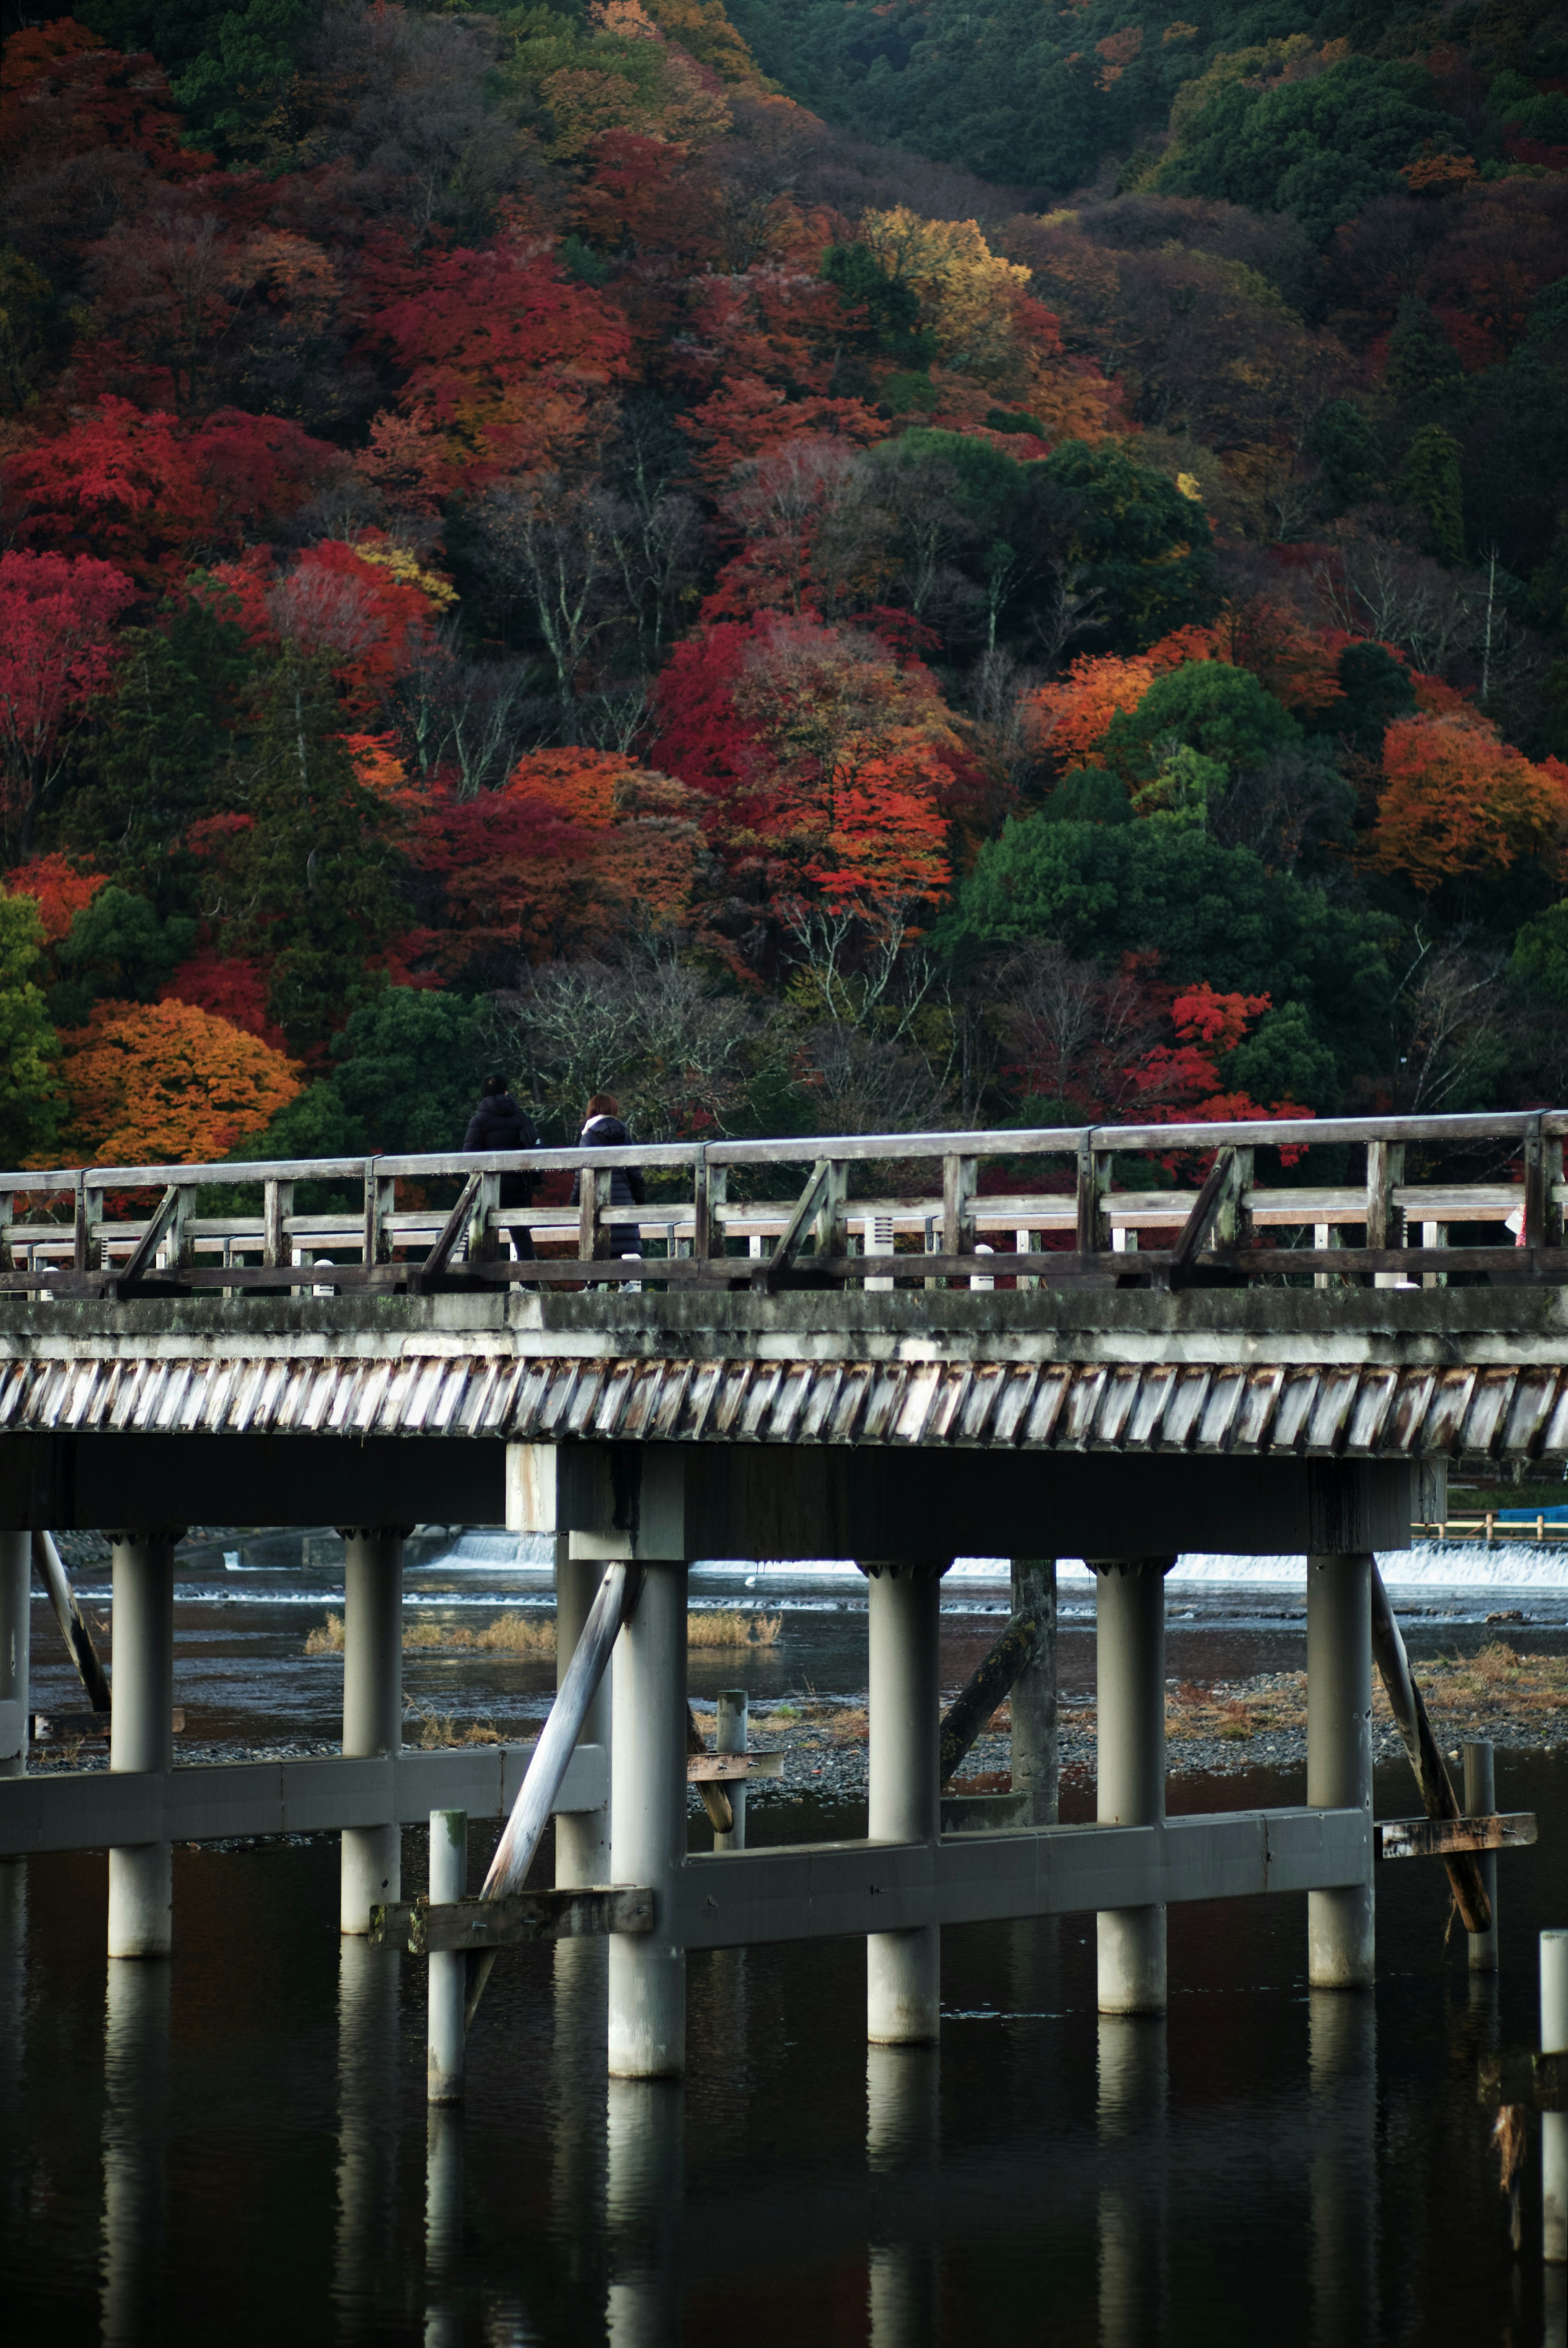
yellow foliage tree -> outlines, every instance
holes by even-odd
[[[1029,291],[1030,270],[993,253],[976,222],[929,221],[901,206],[864,215],[860,233],[888,275],[903,282],[918,295],[927,322],[934,332],[943,363],[957,372],[985,376],[1006,371],[1016,360],[1014,316],[1016,301]]]
[[[131,1165],[215,1162],[225,1158],[240,1139],[263,1129],[303,1088],[298,1066],[255,1036],[190,1004],[172,1000],[147,1004],[111,1000],[98,1003],[86,1026],[62,1034],[61,1081],[69,1103],[66,1129],[49,1162],[57,1163],[63,1148],[69,1161]]]

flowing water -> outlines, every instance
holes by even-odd
[[[1167,2020],[1109,2023],[1095,2015],[1092,1918],[973,1927],[944,1934],[942,2048],[871,2052],[863,2042],[863,1949],[854,1941],[712,1953],[690,1960],[690,2074],[684,2088],[607,2082],[603,2054],[603,1950],[589,1942],[506,1955],[472,2037],[467,2108],[429,2116],[424,2099],[423,1972],[414,1960],[338,1941],[334,1839],[177,1851],[174,1961],[106,1965],[104,1860],[95,1853],[0,1867],[0,2339],[65,2343],[1563,2343],[1568,2328],[1561,2276],[1542,2269],[1533,2131],[1514,2250],[1477,2068],[1488,2049],[1537,2042],[1535,1931],[1568,1921],[1567,1756],[1499,1752],[1498,1806],[1540,1813],[1539,1847],[1501,1858],[1501,1978],[1470,1980],[1434,1863],[1378,1869],[1379,1987],[1373,1997],[1306,1991],[1304,1900],[1287,1896],[1172,1910]],[[181,1549],[176,1688],[191,1747],[329,1743],[342,1689],[339,1658],[302,1654],[307,1631],[341,1601],[340,1550],[297,1535]],[[723,1566],[696,1571],[692,1597],[782,1616],[775,1646],[691,1654],[696,1696],[745,1679],[758,1700],[795,1689],[864,1701],[864,1586],[841,1570]],[[1556,1560],[1475,1550],[1384,1559],[1414,1652],[1470,1648],[1497,1635],[1486,1614],[1520,1609],[1519,1643],[1560,1652],[1568,1637],[1568,1581]],[[1189,1560],[1169,1583],[1169,1672],[1195,1679],[1300,1666],[1305,1653],[1301,1560],[1256,1571]],[[472,1623],[548,1602],[546,1576],[500,1536],[425,1537],[408,1573],[409,1604]],[[410,1653],[405,1675],[415,1705],[521,1733],[543,1715],[554,1673],[548,1660]],[[974,1560],[944,1585],[944,1683],[961,1681],[1007,1605],[1000,1570]],[[864,1832],[863,1804],[794,1798],[752,1804],[754,1843]],[[1300,1801],[1299,1769],[1173,1780],[1173,1809]],[[1092,1690],[1092,1582],[1063,1567],[1063,1694]],[[80,1704],[41,1613],[34,1687],[39,1706]],[[1378,1770],[1379,1812],[1415,1807],[1403,1767]],[[405,1890],[424,1882],[420,1836],[405,1840]],[[107,1618],[107,1577],[77,1576],[94,1614]],[[473,1829],[476,1869],[495,1830]]]

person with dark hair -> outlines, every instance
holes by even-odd
[[[579,1147],[629,1148],[631,1138],[620,1117],[618,1100],[607,1092],[597,1092],[589,1100],[580,1137]],[[618,1167],[612,1169],[609,1202],[612,1208],[644,1204],[645,1200],[645,1183],[640,1169]],[[611,1257],[640,1254],[641,1240],[637,1224],[613,1223],[607,1234],[607,1251]],[[573,1176],[572,1204],[578,1205],[581,1198],[581,1177]]]
[[[469,1122],[462,1145],[464,1151],[513,1151],[537,1148],[539,1138],[534,1124],[511,1093],[505,1076],[498,1073],[488,1076],[482,1084],[480,1101]],[[523,1172],[505,1172],[500,1179],[499,1204],[502,1210],[531,1204],[536,1177]],[[518,1258],[532,1259],[535,1253],[531,1231],[525,1223],[509,1227]]]

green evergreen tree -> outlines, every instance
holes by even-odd
[[[1407,452],[1397,486],[1399,499],[1420,513],[1426,522],[1429,550],[1445,563],[1457,564],[1465,559],[1463,507],[1459,444],[1440,423],[1423,426],[1415,435]]]
[[[1382,483],[1386,466],[1376,431],[1361,409],[1350,399],[1337,399],[1326,402],[1315,417],[1307,434],[1307,448],[1322,468],[1326,502],[1335,512],[1364,502],[1375,494]]]
[[[51,1064],[57,1048],[56,1033],[47,1016],[44,994],[38,983],[44,932],[36,904],[27,897],[0,897],[0,1162],[13,1169],[48,1149],[58,1128],[64,1105],[54,1080]]]
[[[252,652],[242,631],[203,601],[193,599],[153,626],[121,631],[122,656],[109,697],[100,705],[98,729],[85,778],[61,809],[61,831],[67,842],[151,903],[160,916],[195,911],[201,868],[185,841],[189,825],[223,805],[220,788],[252,670]]]
[[[1425,301],[1408,295],[1400,304],[1390,335],[1385,378],[1387,387],[1402,407],[1415,415],[1449,406],[1462,380],[1459,357]]]
[[[343,719],[325,662],[289,649],[255,689],[251,737],[231,767],[231,800],[252,817],[252,827],[236,839],[231,869],[242,911],[234,925],[234,937],[272,958],[267,1007],[295,1052],[318,1049],[356,1005],[379,988],[366,963],[407,921],[396,882],[395,823],[390,810],[361,780],[341,736]]]

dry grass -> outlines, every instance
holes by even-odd
[[[485,1653],[521,1657],[550,1657],[555,1653],[555,1624],[552,1617],[511,1611],[476,1631],[431,1620],[405,1624],[402,1641],[404,1653]],[[747,1615],[736,1610],[717,1610],[688,1617],[688,1646],[698,1648],[725,1649],[774,1645],[781,1633],[782,1616]],[[311,1629],[304,1651],[308,1655],[343,1653],[345,1643],[344,1617],[329,1612],[325,1623]]]
[[[1452,1657],[1422,1663],[1416,1673],[1434,1722],[1447,1722],[1456,1729],[1474,1724],[1524,1719],[1539,1723],[1568,1708],[1568,1655],[1522,1655],[1505,1642],[1496,1641],[1470,1658]]]
[[[687,1648],[728,1649],[749,1646],[771,1646],[777,1643],[781,1633],[782,1615],[748,1615],[734,1609],[714,1609],[687,1615]]]
[[[417,1733],[406,1740],[426,1749],[453,1746],[495,1746],[508,1741],[490,1722],[473,1722],[459,1729],[454,1715],[438,1713],[432,1708],[416,1706],[410,1708],[410,1719],[418,1723]]]

